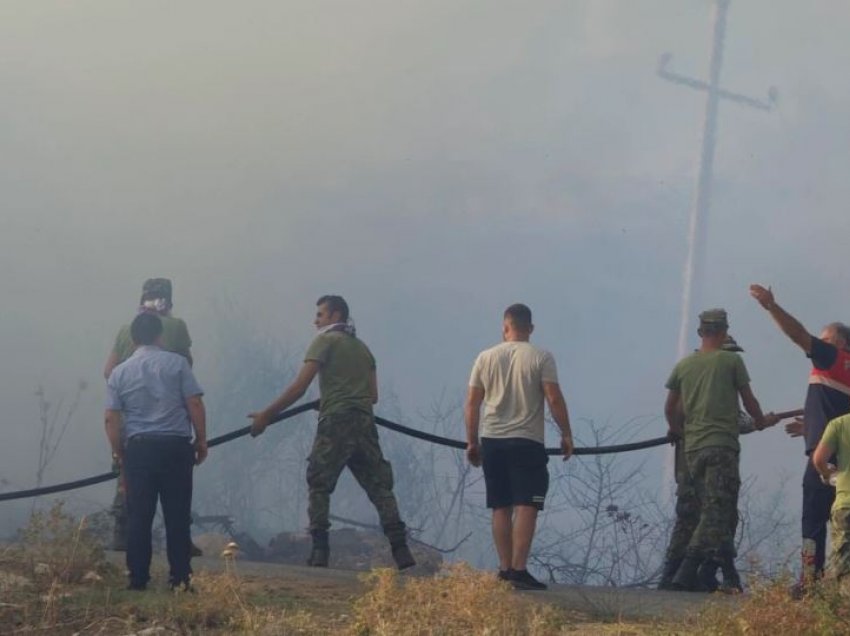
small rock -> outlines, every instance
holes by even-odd
[[[95,583],[99,582],[103,580],[100,575],[93,571],[89,571],[82,577],[82,581],[86,583]]]
[[[51,568],[48,564],[44,563],[37,563],[34,567],[34,574],[38,576],[46,576],[51,574]]]

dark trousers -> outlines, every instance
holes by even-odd
[[[835,497],[835,489],[822,483],[819,476],[810,459],[808,459],[803,481],[802,534],[802,560],[803,576],[807,578],[819,578],[823,573],[826,555],[826,540],[831,508]]]
[[[189,439],[175,436],[135,436],[128,441],[124,462],[128,524],[126,560],[131,585],[142,586],[149,582],[152,547],[151,531],[158,498],[161,504],[166,532],[167,555],[170,569],[169,581],[173,584],[187,583],[191,574],[190,559],[190,527],[194,449]]]

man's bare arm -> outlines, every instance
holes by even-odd
[[[664,408],[665,417],[668,424],[668,434],[676,438],[682,438],[684,433],[684,412],[680,392],[672,390],[668,390]]]
[[[763,414],[761,407],[752,390],[748,383],[739,392],[745,411],[753,418],[755,430],[760,430],[773,426],[779,422],[780,418],[773,413]]]
[[[254,420],[251,426],[251,435],[255,437],[265,431],[273,417],[293,404],[305,394],[319,370],[319,363],[311,360],[304,363],[295,379],[278,398],[262,411],[251,413],[248,417]]]
[[[194,431],[195,437],[196,464],[201,464],[207,456],[208,452],[207,445],[206,420],[205,408],[201,395],[196,395],[188,398],[186,401],[187,408]]]
[[[124,452],[121,433],[122,423],[122,416],[120,411],[108,409],[105,412],[105,430],[111,449],[114,458],[122,462]]]
[[[567,405],[560,388],[559,384],[550,382],[544,382],[543,387],[544,395],[553,419],[561,430],[563,458],[566,460],[572,455],[573,449],[573,442],[568,410]]]
[[[103,372],[104,379],[108,380],[111,373],[114,368],[118,365],[119,361],[117,352],[113,349],[110,353],[105,364]]]
[[[469,386],[464,407],[464,412],[467,441],[467,448],[466,452],[468,460],[472,465],[476,466],[480,465],[481,461],[479,447],[480,408],[485,396],[484,388]]]
[[[828,446],[821,440],[812,455],[812,461],[815,468],[825,482],[828,480],[831,472],[828,466],[829,460],[831,458],[835,451]]]
[[[784,333],[807,354],[811,354],[812,336],[798,320],[792,316],[776,303],[771,289],[753,283],[750,287],[750,295],[756,299],[763,308],[767,310]]]

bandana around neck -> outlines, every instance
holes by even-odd
[[[347,322],[334,323],[319,329],[319,335],[332,332],[343,332],[351,336],[356,336],[356,329],[353,321],[349,319]]]
[[[138,313],[154,313],[161,316],[165,316],[169,314],[170,308],[168,301],[165,299],[159,298],[161,299],[153,299],[144,301],[138,308]]]

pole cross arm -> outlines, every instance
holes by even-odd
[[[667,53],[660,55],[657,71],[658,76],[672,83],[707,92],[712,89],[708,82],[669,71],[667,67],[672,58],[672,54]],[[761,100],[723,89],[717,89],[717,97],[764,111],[771,111],[778,101],[778,90],[774,87],[770,87],[767,92],[767,100]]]

